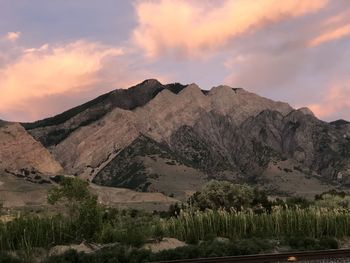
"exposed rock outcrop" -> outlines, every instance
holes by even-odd
[[[48,174],[53,174],[61,172],[63,170],[60,164],[51,156],[50,152],[37,141],[18,123],[14,123],[0,122],[0,169],[6,169],[12,172],[19,172],[24,170],[37,172]]]
[[[176,84],[164,85],[155,80],[148,80],[127,90],[116,90],[52,118],[29,124],[23,124],[33,137],[46,146],[54,157],[63,167],[66,173],[74,174],[102,185],[126,187],[143,191],[162,191],[168,195],[183,196],[202,184],[208,179],[215,178],[241,182],[263,183],[262,178],[271,178],[266,173],[273,170],[285,161],[298,168],[298,176],[312,176],[318,180],[347,185],[350,177],[350,124],[342,120],[331,123],[327,123],[317,119],[308,108],[294,109],[286,103],[273,101],[241,89],[237,89],[226,86],[215,87],[209,91],[202,90],[195,84],[186,85]],[[290,168],[285,168],[285,173],[290,175]]]

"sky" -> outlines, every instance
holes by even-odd
[[[196,83],[204,90],[223,84],[244,89],[275,100],[288,102],[295,108],[308,107],[322,120],[350,119],[350,4],[349,0],[184,0],[74,0],[70,1],[54,0],[0,0],[0,120],[28,122],[55,115],[114,89],[127,88],[150,78],[155,78],[164,83]]]

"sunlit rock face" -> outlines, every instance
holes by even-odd
[[[264,183],[273,164],[282,172],[292,177],[293,172],[331,182],[348,184],[350,161],[350,125],[345,121],[329,123],[318,120],[308,108],[294,109],[286,103],[273,101],[241,89],[237,89],[226,86],[215,87],[208,91],[203,90],[195,84],[183,85],[179,83],[164,85],[152,78],[126,90],[115,90],[89,102],[54,117],[33,123],[23,124],[28,133],[17,124],[16,127],[32,139],[51,160],[47,162],[46,170],[57,171],[62,167],[65,173],[76,175],[102,185],[127,187],[144,191],[162,191],[168,194],[185,195],[211,178],[224,179],[239,182]],[[288,164],[288,168],[281,168],[279,163]]]
[[[9,123],[1,121],[0,124],[0,169],[5,169],[11,172],[17,172],[24,170],[49,174],[55,174],[63,171],[63,169],[59,163],[55,160],[47,149],[42,146],[40,142],[36,141],[19,123]]]

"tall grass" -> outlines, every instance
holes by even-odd
[[[49,247],[56,244],[63,244],[77,240],[76,231],[76,227],[72,222],[61,216],[49,217],[25,216],[21,216],[9,222],[0,222],[0,250],[13,250],[20,249],[27,250],[36,247]]]
[[[56,245],[79,243],[84,240],[100,243],[111,243],[118,242],[137,247],[142,245],[147,239],[159,236],[160,231],[157,227],[159,221],[157,217],[146,216],[142,215],[133,217],[128,214],[121,214],[117,213],[100,220],[94,221],[89,217],[85,219],[92,224],[85,223],[79,218],[73,219],[69,217],[59,215],[53,216],[44,215],[40,216],[34,215],[21,215],[11,221],[5,222],[0,221],[0,251],[13,250],[30,250],[37,247],[49,248]],[[104,216],[102,214],[98,217]]]
[[[164,231],[169,235],[190,243],[195,243],[200,240],[204,240],[209,236],[215,236],[226,237],[232,239],[237,239],[254,237],[271,238],[276,238],[296,236],[304,237],[321,238],[325,236],[330,236],[340,238],[350,236],[350,214],[345,210],[341,210],[317,208],[297,209],[299,208],[276,208],[270,213],[256,214],[249,210],[241,212],[231,211],[232,212],[222,211],[188,212],[182,212],[179,217],[175,217],[163,222]]]
[[[164,236],[175,237],[188,243],[196,243],[201,240],[209,240],[215,237],[226,237],[232,240],[245,239],[254,237],[266,239],[279,239],[291,237],[308,237],[313,238],[332,237],[341,238],[350,236],[350,214],[345,210],[329,209],[314,207],[302,209],[296,208],[283,208],[277,207],[270,213],[255,213],[251,210],[237,211],[210,210],[202,212],[182,211],[178,217],[163,219],[142,215],[138,216],[124,215],[120,213],[111,214],[96,222],[101,225],[81,224],[80,220],[75,221],[63,216],[21,216],[9,222],[0,223],[0,250],[29,250],[35,247],[41,247],[48,248],[55,245],[81,242],[83,239],[101,243],[110,243],[117,242],[133,246],[140,246],[149,238],[160,239]]]

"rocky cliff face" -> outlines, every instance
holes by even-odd
[[[29,172],[34,173],[38,172],[48,174],[55,174],[63,171],[63,169],[59,163],[53,158],[47,149],[46,149],[28,133],[26,131],[19,123],[11,123],[0,121],[0,170],[6,170],[10,172],[20,174]]]
[[[126,110],[131,110],[144,105],[156,96],[160,92],[165,89],[175,93],[180,92],[185,86],[178,83],[166,85],[163,85],[156,80],[150,79],[128,89],[116,90],[101,96],[80,106],[76,107],[54,117],[42,120],[32,123],[23,123],[22,125],[39,141],[45,146],[48,147],[56,145],[65,139],[74,131],[81,127],[87,126],[92,123],[103,118],[104,116],[115,108],[118,108]]]
[[[350,176],[350,125],[345,121],[327,123],[319,120],[306,108],[296,110],[285,103],[272,101],[241,89],[236,89],[226,86],[218,86],[209,91],[203,91],[196,84],[185,85],[177,84],[163,85],[155,80],[148,80],[127,90],[117,90],[52,118],[23,125],[34,138],[48,148],[52,155],[68,173],[77,175],[102,185],[127,187],[144,191],[162,191],[168,194],[186,194],[209,178],[217,178],[243,182],[261,182],[273,164],[280,168],[281,172],[291,177],[294,171],[306,176],[312,176],[320,180],[346,185]],[[281,168],[278,163],[290,163],[290,168]],[[173,191],[167,182],[172,182]]]

